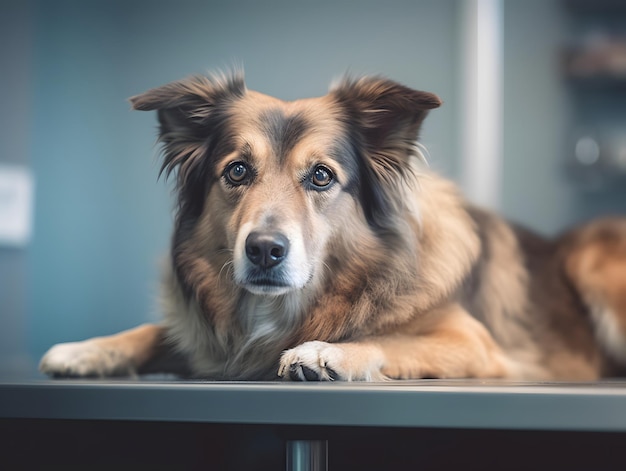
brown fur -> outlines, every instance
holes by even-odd
[[[591,380],[616,373],[626,361],[626,219],[598,221],[553,240],[546,240],[465,202],[452,184],[424,169],[415,141],[426,113],[442,103],[434,94],[416,91],[382,78],[344,79],[325,97],[287,102],[247,90],[239,74],[209,78],[195,77],[149,91],[131,99],[134,109],[158,111],[164,157],[163,172],[177,174],[178,210],[169,265],[164,277],[162,297],[165,317],[162,326],[147,326],[112,337],[56,346],[42,359],[41,370],[52,375],[106,375],[146,370],[165,345],[183,355],[193,376],[220,379],[270,379],[280,377],[296,380],[381,380],[390,378],[465,377],[553,380]]]

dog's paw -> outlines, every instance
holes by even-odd
[[[380,352],[374,348],[357,344],[335,344],[318,341],[310,341],[284,352],[281,357],[278,375],[283,378],[295,381],[332,381],[336,380],[351,381],[380,381],[387,379],[381,374],[382,358]]]
[[[44,355],[39,365],[39,370],[46,375],[53,377],[98,377],[121,376],[131,376],[135,374],[135,369],[128,359],[117,350],[105,347],[93,340],[87,340],[81,342],[63,343],[55,345]]]

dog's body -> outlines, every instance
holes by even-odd
[[[626,219],[605,219],[568,233],[557,240],[547,241],[465,202],[452,184],[424,169],[415,142],[425,114],[441,104],[437,97],[381,78],[344,79],[324,97],[287,103],[246,89],[242,78],[236,74],[219,78],[196,77],[154,89],[130,100],[137,110],[158,110],[165,173],[177,172],[178,209],[169,268],[163,281],[164,324],[143,326],[114,336],[54,346],[42,360],[41,370],[50,375],[113,375],[145,370],[168,344],[183,357],[192,376],[219,379],[274,379],[278,376],[295,380],[381,380],[389,378],[468,377],[550,380],[591,380],[617,374],[626,362]]]

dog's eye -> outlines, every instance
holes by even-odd
[[[247,165],[242,162],[234,162],[229,165],[226,169],[224,175],[227,181],[234,185],[240,185],[245,183],[249,178],[250,172]]]
[[[333,180],[334,177],[332,171],[326,167],[319,164],[313,171],[311,175],[311,183],[316,187],[320,189],[328,187]]]

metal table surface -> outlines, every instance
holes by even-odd
[[[0,418],[69,419],[198,422],[208,423],[337,426],[460,428],[469,429],[489,429],[626,432],[626,382],[576,383],[515,383],[498,381],[430,380],[377,383],[200,382],[159,380],[37,380],[0,381]]]
[[[225,469],[281,469],[305,471],[321,471],[329,469],[354,469],[354,460],[363,455],[358,469],[408,469],[406,465],[459,467],[470,456],[485,469],[597,469],[624,469],[619,456],[605,451],[620,447],[626,430],[626,382],[614,381],[595,383],[515,383],[502,381],[432,380],[367,383],[209,382],[169,380],[162,377],[110,380],[49,380],[40,378],[25,380],[0,380],[0,446],[5,458],[39,467],[69,468],[99,464],[104,469],[207,469],[205,459],[214,466],[217,458]],[[103,449],[100,443],[116,443]]]

